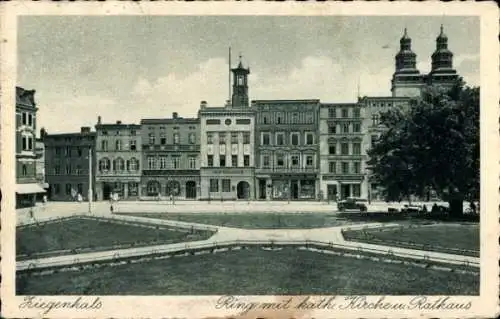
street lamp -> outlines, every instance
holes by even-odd
[[[88,154],[89,161],[88,166],[89,164],[89,178],[88,185],[89,183],[88,194],[88,213],[91,214],[92,212],[92,197],[93,199],[92,184],[92,147],[89,147],[89,156]]]

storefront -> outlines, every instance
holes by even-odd
[[[324,175],[323,175],[321,179],[321,188],[323,193],[327,195],[325,199],[332,201],[338,200],[342,200],[350,197],[361,198],[368,198],[369,192],[367,188],[367,184],[364,180],[364,176],[360,175],[352,176]]]
[[[25,184],[16,184],[16,208],[21,208],[32,207],[36,205],[37,194],[41,194],[47,192],[39,184],[35,183],[29,183]]]
[[[253,168],[202,168],[200,172],[201,176],[201,199],[206,200],[250,200],[255,198],[254,175]]]
[[[140,177],[122,177],[118,179],[116,178],[105,178],[101,177],[96,183],[95,188],[96,190],[97,200],[109,200],[113,193],[120,200],[134,199],[138,199],[140,194],[139,193]]]
[[[197,174],[186,175],[186,174],[171,174],[167,176],[143,176],[140,184],[141,192],[141,200],[147,200],[170,199],[172,196],[174,199],[189,200],[193,200],[198,199],[200,191],[200,176]]]
[[[260,176],[257,178],[258,188],[258,199],[287,200],[313,200],[317,199],[317,184],[318,182],[315,175],[308,176],[298,175],[290,175],[288,176],[276,175],[274,176]]]

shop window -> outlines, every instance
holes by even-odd
[[[129,182],[128,185],[128,195],[131,196],[138,196],[138,187],[139,187],[138,183],[134,182]]]
[[[210,192],[218,192],[219,190],[219,186],[218,179],[210,179]]]
[[[231,180],[229,179],[222,179],[222,192],[230,192],[231,190]]]

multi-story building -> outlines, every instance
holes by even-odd
[[[238,67],[233,69],[233,89],[232,100],[227,102],[225,107],[208,107],[206,102],[202,100],[199,111],[201,142],[200,154],[201,162],[200,174],[201,178],[201,199],[217,199],[223,200],[246,199],[255,199],[254,178],[254,111],[249,107],[248,88],[248,75],[251,70],[244,68],[240,60]]]
[[[400,49],[395,58],[395,65],[396,69],[391,82],[392,97],[414,97],[419,96],[423,87],[427,85],[438,85],[444,87],[450,87],[455,83],[458,78],[458,74],[453,68],[453,54],[448,48],[448,38],[444,33],[443,26],[441,26],[440,33],[436,39],[436,48],[432,56],[432,62],[430,74],[421,74],[416,66],[417,62],[416,54],[412,51],[411,44],[412,40],[408,35],[405,27],[403,36],[400,40]]]
[[[35,152],[36,160],[35,158],[36,174],[36,178],[39,185],[47,192],[49,185],[46,181],[45,174],[45,146],[43,140],[44,133],[46,135],[45,129],[42,128],[40,131],[40,138],[37,138],[35,144]],[[37,195],[37,199],[39,200],[43,199],[43,195],[47,193],[41,193]]]
[[[97,124],[95,125],[96,131],[96,161],[97,165],[95,175],[96,182],[95,187],[98,200],[106,200],[110,198],[111,194],[117,194],[119,199],[137,199],[140,197],[141,163],[141,146],[140,125],[134,124],[124,124],[120,121],[105,124],[101,122],[101,118],[99,115]]]
[[[257,199],[294,200],[310,200],[318,198],[319,192],[319,151],[318,128],[319,100],[256,100],[251,103],[256,112],[256,124],[255,128],[256,144],[256,173]]]
[[[16,207],[27,207],[34,206],[36,202],[36,195],[46,191],[37,183],[36,164],[36,156],[35,152],[36,142],[36,119],[37,109],[34,97],[35,90],[26,90],[20,87],[16,87]]]
[[[84,200],[88,200],[90,182],[89,177],[91,166],[94,171],[95,163],[95,132],[92,132],[90,127],[82,127],[79,133],[48,134],[44,129],[41,135],[45,150],[45,176],[48,187],[47,195],[49,200],[56,201],[72,201],[78,199],[78,194],[80,194]],[[94,176],[92,176],[92,185],[94,182]]]
[[[350,197],[365,197],[367,193],[366,166],[366,147],[363,142],[363,138],[366,132],[366,128],[363,124],[363,119],[365,116],[365,110],[362,104],[356,103],[345,103],[341,104],[331,103],[331,104],[321,104],[319,129],[320,133],[320,156],[321,178],[321,189],[326,199],[331,200],[344,199]]]
[[[142,162],[141,199],[153,199],[159,196],[165,198],[197,199],[200,193],[200,188],[199,158],[200,146],[199,119],[178,117],[178,113],[174,112],[172,118],[158,119],[142,119],[141,125]]]

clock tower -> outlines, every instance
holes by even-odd
[[[241,59],[241,54],[239,58],[240,60],[237,68],[231,69],[233,75],[232,100],[231,104],[232,108],[249,108],[248,85],[248,75],[250,72],[250,68],[244,68]]]

